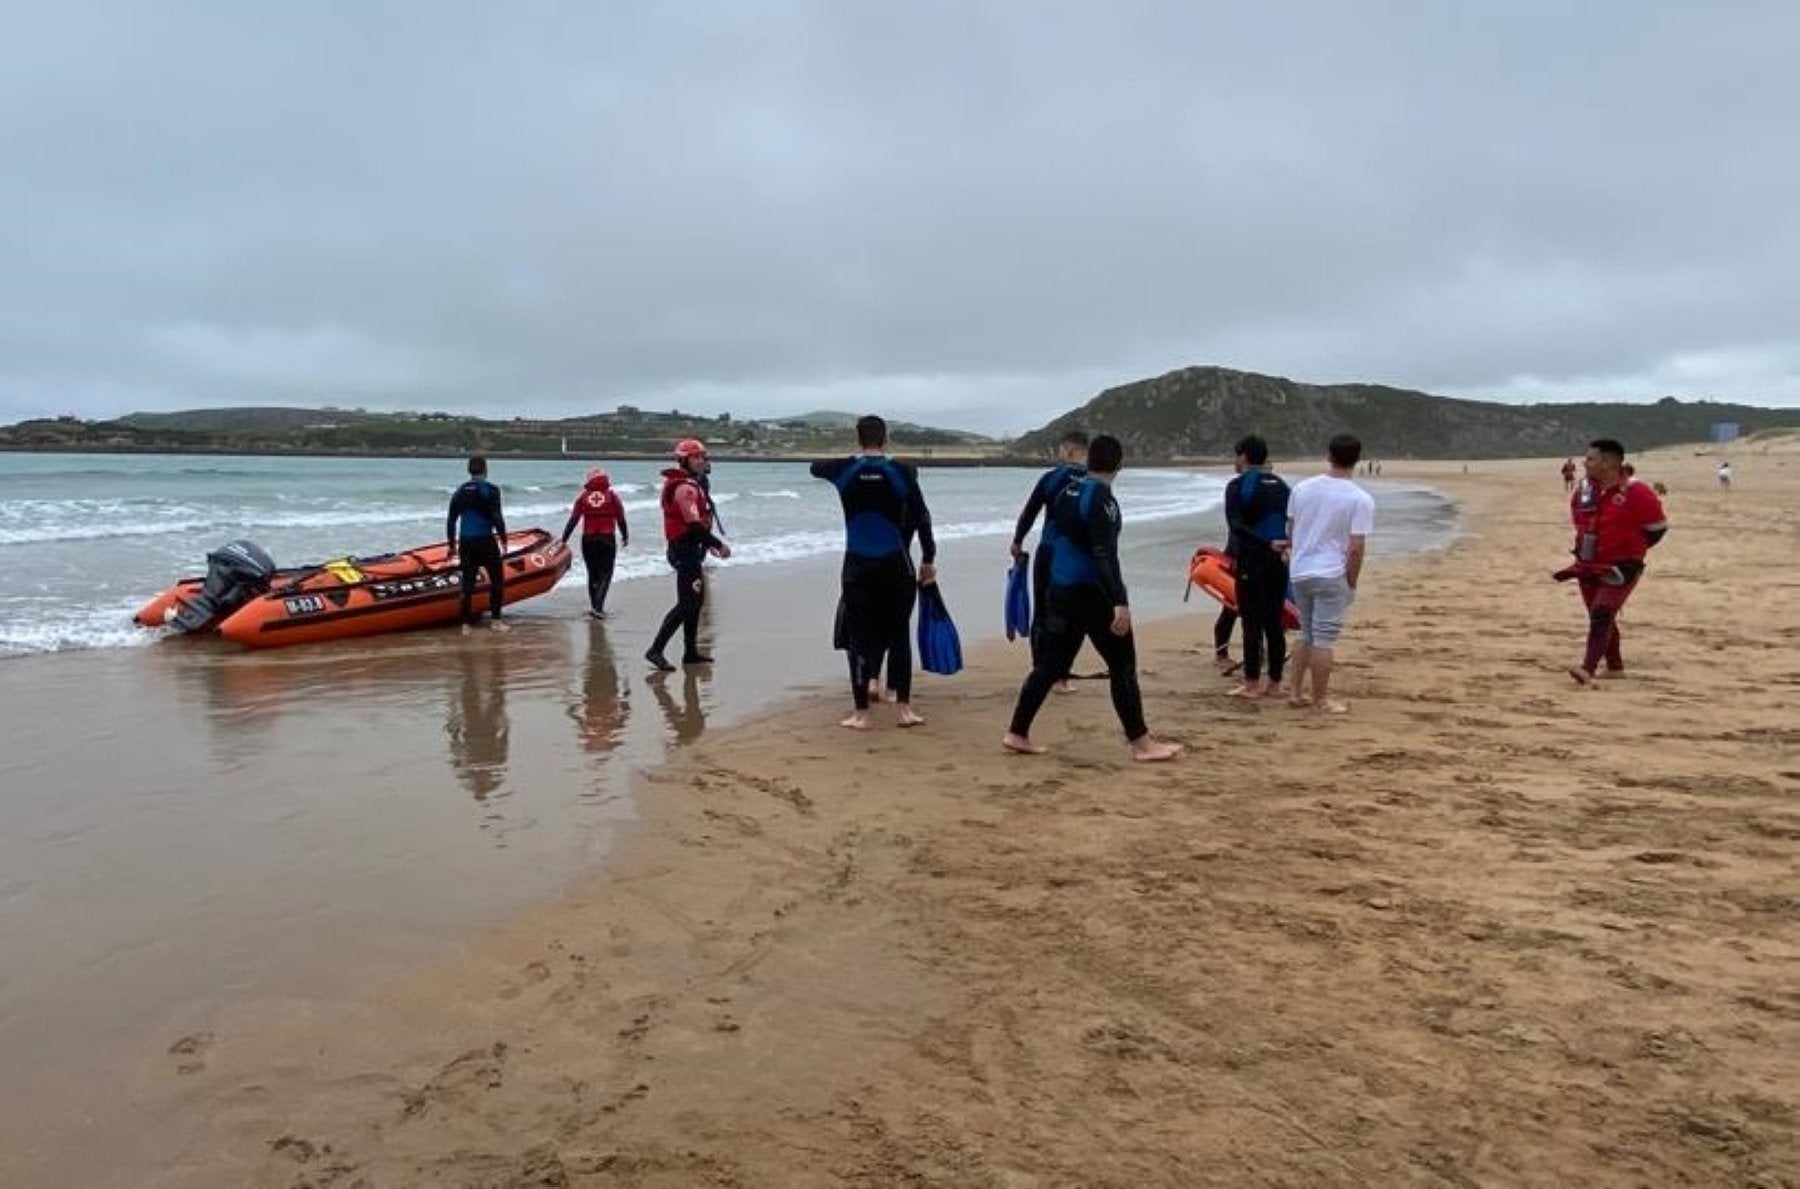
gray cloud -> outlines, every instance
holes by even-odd
[[[1800,404],[1800,237],[1799,84],[1783,58],[1800,37],[1800,10],[1748,1],[1712,11],[1684,3],[1283,5],[930,3],[236,4],[171,4],[15,8],[0,55],[0,141],[9,147],[0,200],[0,417],[221,403],[327,402],[386,407],[591,411],[624,402],[752,413],[849,406],[974,427],[1024,429],[1112,384],[1190,363],[1215,362],[1321,381],[1362,379],[1509,399],[1691,395]]]

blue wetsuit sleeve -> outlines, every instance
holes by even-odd
[[[835,483],[846,464],[846,460],[840,459],[814,461],[810,466],[810,473],[812,477]]]
[[[1101,492],[1102,498],[1095,500],[1088,527],[1090,536],[1090,549],[1099,583],[1114,607],[1128,606],[1128,597],[1118,557],[1118,541],[1120,526],[1120,510],[1109,488]]]
[[[1225,512],[1228,528],[1233,537],[1240,540],[1246,537],[1257,537],[1245,520],[1245,509],[1242,491],[1242,476],[1232,478],[1226,489],[1224,501]]]
[[[454,544],[457,536],[457,527],[465,502],[466,488],[459,486],[453,495],[448,508],[445,537],[447,544]]]
[[[507,534],[502,505],[502,498],[500,490],[497,486],[491,486],[492,494],[491,506],[492,514],[492,532],[503,541]]]

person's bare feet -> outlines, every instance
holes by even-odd
[[[1295,692],[1287,699],[1287,705],[1294,709],[1306,709],[1313,706],[1313,700],[1308,696]]]
[[[1075,686],[1073,680],[1069,678],[1065,678],[1055,683],[1057,684],[1053,687],[1056,692],[1066,694],[1075,692]]]
[[[1216,667],[1221,674],[1228,676],[1236,672],[1241,666],[1241,662],[1232,660],[1228,655],[1216,655],[1215,660]]]
[[[511,630],[510,625],[498,618],[490,620],[489,629],[494,632],[504,633]]]
[[[1578,665],[1567,670],[1569,676],[1576,682],[1578,686],[1585,687],[1589,686],[1594,679],[1594,675]]]
[[[923,725],[926,721],[924,717],[916,712],[909,704],[900,704],[897,716],[897,725],[902,728],[908,728]]]
[[[869,729],[869,720],[866,711],[857,710],[839,723],[840,727],[861,731]]]
[[[1332,699],[1328,699],[1319,703],[1316,708],[1319,713],[1329,715],[1342,715],[1348,713],[1349,707],[1346,703]]]
[[[1146,735],[1137,740],[1131,741],[1129,745],[1133,760],[1137,762],[1163,762],[1175,759],[1182,753],[1182,745],[1158,741],[1153,736]]]
[[[1045,754],[1046,748],[1033,744],[1027,737],[1008,732],[1002,737],[1002,748],[1009,752],[1022,755],[1034,755]]]
[[[1260,682],[1254,683],[1246,681],[1228,692],[1228,696],[1248,700],[1258,700],[1269,696],[1270,691],[1268,687]]]

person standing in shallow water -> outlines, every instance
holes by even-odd
[[[916,468],[887,457],[887,426],[880,416],[864,416],[856,424],[859,453],[848,458],[816,462],[810,467],[811,476],[831,482],[837,490],[845,517],[846,547],[842,567],[841,625],[849,664],[853,711],[840,725],[855,730],[867,729],[872,683],[884,662],[901,727],[918,726],[925,721],[910,704],[913,660],[909,625],[919,585],[935,582],[935,540]],[[915,578],[910,551],[915,534],[921,546],[921,564]]]
[[[560,538],[565,546],[578,523],[582,526],[582,555],[586,574],[591,617],[606,619],[605,604],[614,573],[618,548],[629,546],[629,531],[623,502],[611,485],[610,478],[605,469],[595,468],[589,472],[582,492],[577,497]]]
[[[1102,435],[1094,439],[1087,453],[1087,476],[1062,490],[1049,512],[1057,529],[1044,620],[1044,648],[1022,687],[1002,747],[1011,752],[1030,755],[1045,751],[1028,737],[1033,721],[1056,682],[1068,672],[1084,638],[1091,642],[1107,665],[1113,708],[1124,730],[1134,761],[1169,761],[1180,754],[1181,747],[1154,739],[1144,720],[1128,596],[1117,556],[1121,517],[1111,486],[1123,463],[1123,446],[1114,436]]]
[[[473,609],[473,597],[480,573],[485,572],[488,578],[491,628],[496,631],[508,630],[502,619],[504,579],[502,561],[502,546],[506,533],[500,490],[487,479],[487,460],[480,455],[469,458],[467,469],[470,478],[455,490],[450,503],[445,528],[449,556],[459,560],[460,591],[459,608],[463,633],[468,634],[480,617]]]
[[[676,444],[674,455],[676,465],[661,472],[664,482],[660,496],[668,561],[675,574],[676,602],[667,614],[644,658],[658,671],[671,672],[677,667],[669,662],[664,651],[678,630],[684,635],[683,665],[711,664],[713,657],[700,653],[698,643],[699,622],[705,598],[704,562],[709,553],[722,559],[731,556],[730,546],[714,534],[714,507],[704,481],[711,468],[706,444],[696,439],[684,439]]]

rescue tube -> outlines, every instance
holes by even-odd
[[[272,571],[257,590],[215,621],[204,621],[197,630],[208,630],[250,648],[267,648],[364,636],[454,623],[459,617],[460,579],[457,562],[442,541],[410,550],[366,558],[338,558],[307,567]],[[571,567],[572,552],[545,529],[509,533],[501,544],[506,607],[548,592]],[[197,578],[182,581],[149,601],[133,618],[142,627],[161,627],[180,620],[182,609],[197,602],[207,579]],[[486,574],[478,578],[474,605],[487,609]]]
[[[1238,610],[1233,559],[1222,551],[1209,547],[1201,546],[1190,560],[1189,578],[1192,583],[1233,612]],[[1283,607],[1283,628],[1296,631],[1300,626],[1297,606],[1291,598],[1291,589]]]

